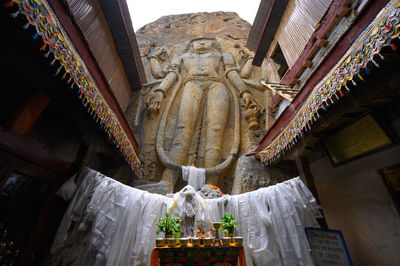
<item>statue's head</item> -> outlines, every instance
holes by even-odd
[[[195,52],[193,53],[202,52],[206,52],[215,50],[220,51],[221,51],[221,49],[216,39],[215,38],[211,38],[199,37],[201,38],[196,38],[191,40],[188,45],[186,51]]]

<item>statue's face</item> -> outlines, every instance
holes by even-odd
[[[213,40],[201,39],[199,40],[197,40],[193,41],[192,46],[194,51],[207,51],[212,50],[213,44]]]

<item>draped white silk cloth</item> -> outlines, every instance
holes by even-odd
[[[52,249],[53,256],[52,265],[107,265],[111,266],[124,265],[150,265],[150,254],[155,245],[156,221],[164,215],[173,203],[173,199],[165,196],[151,193],[126,186],[93,170],[87,170],[85,178],[70,204],[57,233]],[[318,227],[316,219],[320,214],[318,205],[310,192],[298,177],[279,184],[243,194],[232,196],[228,195],[217,199],[204,199],[206,207],[200,217],[208,224],[214,221],[220,221],[224,213],[233,214],[237,219],[236,235],[243,236],[247,265],[313,265],[304,229],[308,226]],[[70,259],[73,253],[75,259]]]
[[[195,168],[197,167],[191,166],[182,166],[182,176],[183,180],[188,182],[188,185],[192,186],[195,190],[195,191],[199,191],[205,183],[206,174],[205,173],[205,169]]]

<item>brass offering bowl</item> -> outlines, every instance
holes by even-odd
[[[229,246],[232,242],[232,238],[230,237],[223,237],[222,240],[224,246]]]
[[[164,239],[165,240],[164,238],[156,238],[156,247],[161,247],[165,245]]]
[[[243,243],[243,237],[237,236],[238,237],[233,237],[233,244],[237,246],[241,246]]]
[[[200,244],[200,239],[196,237],[197,238],[192,238],[192,245],[195,246],[199,246]]]
[[[189,240],[188,238],[180,238],[180,242],[183,247],[184,247],[188,246]]]
[[[167,238],[166,241],[167,239],[167,243],[169,247],[172,247],[176,246],[176,239],[174,238]]]
[[[214,238],[210,237],[208,237],[204,239],[204,244],[207,246],[212,246],[214,241]]]

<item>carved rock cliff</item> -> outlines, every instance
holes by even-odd
[[[243,176],[247,169],[253,169],[255,164],[261,164],[255,161],[248,162],[242,160],[237,164],[237,159],[249,150],[248,134],[257,129],[265,130],[265,119],[269,94],[270,93],[258,90],[250,84],[266,77],[265,64],[261,67],[254,67],[250,64],[254,54],[246,49],[245,45],[251,26],[248,22],[240,18],[235,12],[218,12],[208,13],[202,12],[200,13],[165,16],[139,29],[136,34],[148,82],[143,86],[140,97],[130,104],[126,112],[127,117],[135,132],[140,148],[140,156],[142,163],[141,179],[131,185],[135,186],[140,185],[142,189],[160,193],[167,193],[163,189],[163,185],[159,183],[165,167],[160,161],[156,151],[157,135],[162,114],[165,110],[165,102],[171,97],[171,91],[165,95],[160,107],[160,112],[155,114],[148,111],[146,104],[150,96],[157,88],[166,75],[168,66],[174,57],[187,53],[188,44],[192,39],[201,37],[214,38],[224,53],[231,54],[234,60],[233,66],[238,72],[258,104],[257,111],[251,109],[256,114],[252,114],[240,98],[240,145],[233,164],[220,177],[219,186],[226,192],[241,192],[250,191],[259,187],[275,183],[283,179],[287,179],[286,175],[282,176],[278,173],[271,174],[257,173]],[[205,152],[204,148],[206,140],[205,131],[207,124],[206,119],[200,119],[192,130],[192,138],[186,165],[194,164],[198,168],[204,168]],[[178,118],[180,97],[178,92],[176,101],[172,98],[172,107],[167,112],[167,125],[163,133],[163,148],[168,155],[172,148]],[[222,150],[223,155],[222,160],[226,159],[234,142],[234,108],[233,101],[231,96],[229,111],[230,117],[226,125],[226,130]],[[176,175],[177,181],[175,191],[186,185],[177,171]],[[255,127],[250,125],[249,119],[253,115]],[[219,72],[222,80],[225,74],[222,68]],[[263,183],[257,182],[252,179],[263,179]],[[250,65],[249,71],[243,71]],[[180,73],[184,79],[186,74]],[[203,113],[198,117],[204,117]],[[241,169],[236,169],[239,165]]]
[[[153,22],[144,26],[135,32],[142,53],[149,44],[156,42],[155,46],[174,45],[190,40],[195,37],[204,36],[211,37],[218,36],[222,36],[232,40],[246,42],[252,24],[242,19],[235,12],[214,12],[210,13],[204,12],[196,13],[164,16]]]

